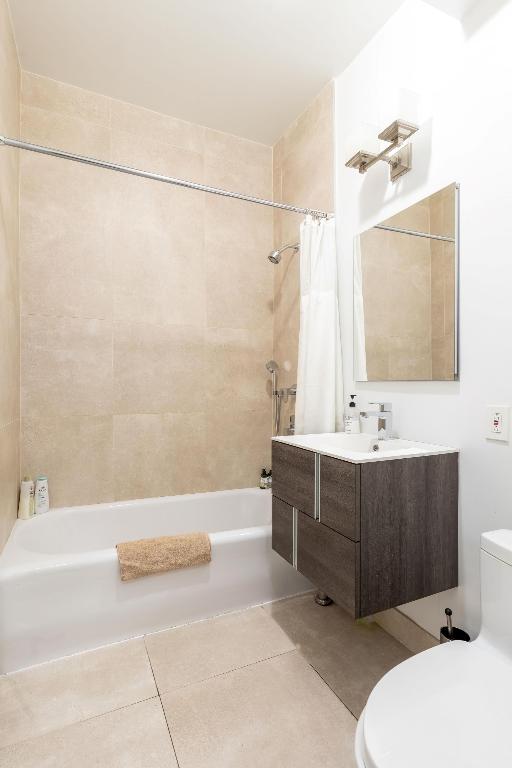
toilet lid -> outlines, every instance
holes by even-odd
[[[492,766],[512,766],[512,661],[478,641],[474,643],[456,642],[445,644],[422,653],[400,664],[384,676],[371,693],[364,712],[364,756],[366,768],[432,768],[443,765],[464,768],[485,768]]]

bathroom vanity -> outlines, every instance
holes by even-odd
[[[274,438],[272,448],[273,489],[272,512],[272,548],[355,618],[373,614],[457,586],[458,582],[458,452],[454,449],[402,440],[376,441],[366,435],[349,435],[333,434]]]

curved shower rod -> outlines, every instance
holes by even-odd
[[[331,218],[334,214],[323,211],[280,203],[201,184],[177,178],[154,173],[118,164],[39,145],[15,139],[0,135],[0,145],[26,150],[41,154],[69,160],[89,165],[166,183],[173,185],[222,196],[242,200],[248,202],[312,216],[316,218]]]

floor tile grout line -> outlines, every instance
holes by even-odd
[[[166,725],[171,744],[175,758],[178,768],[180,768],[179,758],[175,746],[166,712],[162,700],[161,695],[157,681],[154,671],[153,666],[148,648],[146,642],[146,635],[143,636],[144,646],[147,655],[157,694]]]
[[[172,735],[170,726],[168,718],[162,701],[161,696],[158,696],[162,712],[166,725],[171,744],[175,758],[178,768],[180,768],[180,764],[177,752]]]
[[[196,680],[159,692],[160,697],[163,695],[173,694],[175,692],[183,690],[192,686],[213,680],[238,671],[247,668],[293,653],[299,653],[298,649],[295,647],[285,651],[283,651],[249,663],[230,669],[228,669],[200,680]]]
[[[139,699],[133,702],[117,707],[113,709],[109,709],[91,716],[63,724],[57,727],[19,739],[14,742],[0,746],[0,754],[5,749],[12,748],[18,745],[29,741],[47,736],[74,726],[76,726],[129,708],[141,704],[160,698],[157,692],[156,694],[145,698]]]
[[[345,701],[341,697],[331,686],[327,681],[315,667],[303,656],[302,657],[310,667],[313,671],[320,679],[329,689],[343,705],[351,715],[355,718],[356,723],[359,719]]]

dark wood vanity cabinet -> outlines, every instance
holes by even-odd
[[[288,444],[281,443],[272,448],[272,472],[273,494],[290,505],[313,517],[315,513],[315,476],[316,454]]]
[[[458,453],[449,453],[412,458],[374,461],[356,464],[283,443],[273,442],[273,548],[323,591],[355,617],[365,616],[457,586],[458,580]]]
[[[294,563],[294,508],[277,497],[273,495],[272,502],[272,548],[287,561],[292,564]]]

